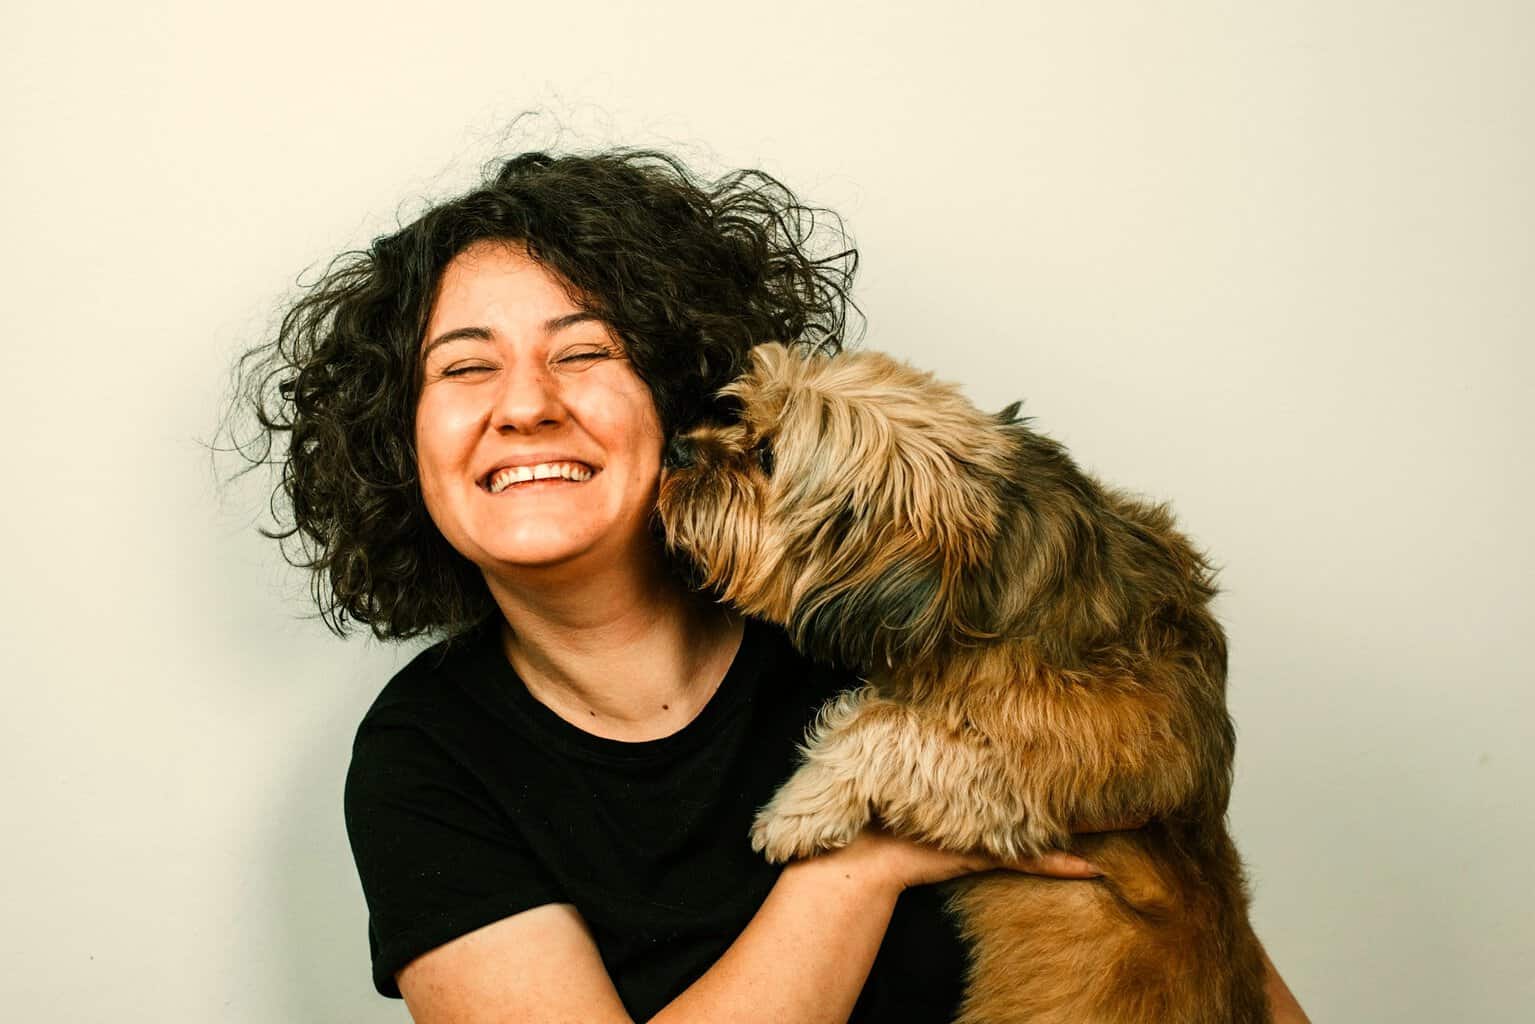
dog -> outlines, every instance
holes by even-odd
[[[1069,882],[1004,871],[970,875],[949,884],[971,959],[958,1024],[1256,1024],[1269,1021],[1261,950],[1248,921],[1248,884],[1224,821],[1232,782],[1234,730],[1225,706],[1226,639],[1208,606],[1216,591],[1211,563],[1178,531],[1168,508],[1107,487],[1080,470],[1061,445],[1030,429],[1016,402],[996,415],[980,411],[953,386],[875,350],[811,356],[772,342],[754,348],[751,368],[719,394],[732,413],[675,435],[666,450],[656,509],[669,546],[710,590],[743,613],[778,623],[805,654],[857,670],[864,684],[829,703],[811,730],[801,764],[761,811],[750,834],[753,847],[777,863],[839,847],[872,822],[927,844],[1013,859],[1069,848],[1103,870],[1099,880]],[[1072,837],[1071,822],[1147,821],[1135,830]]]

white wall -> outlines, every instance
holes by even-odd
[[[578,143],[663,143],[709,168],[759,164],[846,216],[863,250],[867,340],[962,381],[993,408],[1015,398],[1102,476],[1169,499],[1222,564],[1241,757],[1232,819],[1255,880],[1259,934],[1316,1021],[1524,1021],[1535,998],[1531,721],[1532,287],[1535,280],[1534,7],[1518,2],[1197,3],[602,3],[389,6],[351,2],[65,4],[15,0],[1,44],[4,373],[0,375],[5,695],[0,771],[7,780],[0,991],[7,1018],[46,1021],[400,1022],[406,1013],[368,985],[364,911],[341,825],[340,792],[353,725],[406,650],[336,640],[306,615],[306,585],[254,531],[265,494],[251,481],[219,492],[207,452],[234,353],[259,339],[297,273],[393,227],[397,205],[467,185],[516,111],[552,110]]]

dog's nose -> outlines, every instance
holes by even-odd
[[[670,440],[665,449],[663,459],[663,467],[670,470],[685,469],[693,465],[695,452],[693,443],[683,436],[677,435]]]

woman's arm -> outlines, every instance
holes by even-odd
[[[998,866],[980,857],[952,854],[870,830],[845,847],[785,867],[764,904],[720,960],[652,1019],[655,1024],[689,1024],[727,1020],[737,1024],[839,1024],[847,1020],[880,946],[898,895],[905,888]],[[484,1024],[512,1019],[530,1024],[577,1021],[587,1024],[631,1024],[588,930],[574,907],[563,904],[540,907],[512,916],[454,940],[415,959],[396,977],[415,1024]],[[1009,866],[1068,879],[1094,876],[1087,862],[1064,852]]]
[[[708,972],[653,1018],[650,1024],[680,1024],[726,1020],[748,1024],[837,1024],[847,1021],[881,944],[898,896],[904,889],[999,866],[980,856],[951,854],[873,830],[865,830],[850,846],[788,865],[747,929]],[[1063,878],[1091,878],[1097,873],[1087,861],[1065,853],[1052,853],[1008,867]]]
[[[652,1019],[651,1024],[680,1024],[697,1021],[839,1023],[847,1020],[883,939],[900,890],[878,862],[879,850],[857,841],[845,848],[788,865],[751,922],[718,962]]]
[[[1286,984],[1280,976],[1265,950],[1261,950],[1266,970],[1265,988],[1273,1018],[1273,1024],[1310,1024],[1309,1019]]]
[[[514,914],[459,937],[412,960],[396,973],[396,981],[415,1024],[485,1024],[510,1021],[544,1024],[579,1022],[586,1024],[633,1024],[605,969],[585,922],[571,904],[547,904]]]
[[[651,1024],[677,1024],[706,1020],[781,1021],[790,1024],[846,1021],[863,986],[903,885],[888,876],[893,867],[877,863],[882,854],[892,858],[896,875],[906,871],[909,885],[937,881],[988,865],[946,863],[930,856],[930,850],[861,850],[856,843],[846,849],[789,865],[749,926],[714,967],[652,1019]],[[1264,950],[1265,986],[1275,1024],[1311,1024]],[[1051,862],[1030,865],[1038,873],[1067,877],[1093,877],[1088,863],[1064,855]],[[880,840],[906,847],[911,844],[881,836]]]

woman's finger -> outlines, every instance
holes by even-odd
[[[1010,869],[1043,876],[1071,879],[1080,879],[1100,877],[1102,873],[1094,864],[1079,856],[1063,851],[1050,851],[1035,857],[1007,864]]]

